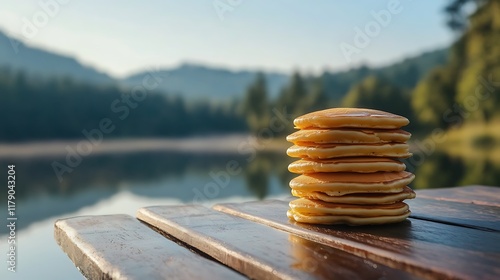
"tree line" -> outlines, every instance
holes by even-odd
[[[286,108],[286,112],[294,117],[316,110],[332,107],[361,107],[379,109],[408,117],[411,121],[411,132],[425,133],[437,127],[445,129],[468,122],[490,122],[500,118],[500,98],[498,94],[500,82],[500,26],[497,20],[500,16],[500,1],[451,0],[446,9],[450,27],[460,33],[459,38],[448,50],[448,58],[432,69],[433,61],[442,59],[439,53],[430,54],[420,61],[405,61],[392,68],[372,69],[366,66],[340,73],[326,73],[316,76],[307,76],[295,71],[276,99],[269,98],[265,75],[260,72],[248,87],[241,100],[231,100],[224,104],[187,101],[180,96],[167,95],[156,91],[148,92],[147,97],[133,106],[129,105],[131,89],[117,86],[100,86],[75,82],[66,78],[43,80],[27,76],[23,73],[0,67],[0,141],[16,141],[82,138],[82,131],[96,128],[102,119],[108,118],[117,126],[108,137],[172,137],[226,133],[257,132],[269,126],[273,107],[279,110]],[[463,17],[463,7],[468,2],[474,2],[478,8],[467,19]],[[293,131],[291,125],[283,134]]]
[[[268,101],[264,77],[260,74],[246,92],[243,106],[247,114],[246,119],[250,129],[257,131],[267,124],[269,116],[263,108],[277,106],[286,106],[289,112],[295,117],[311,111],[335,106],[372,108],[391,112],[408,117],[411,121],[409,129],[419,134],[425,134],[436,128],[446,129],[469,122],[488,122],[500,120],[500,97],[498,93],[500,85],[500,26],[497,21],[500,16],[500,1],[496,0],[484,1],[454,0],[449,2],[445,10],[449,18],[448,25],[457,32],[461,32],[459,38],[448,51],[448,58],[439,66],[428,69],[429,60],[441,58],[434,54],[426,57],[422,64],[406,62],[392,68],[375,70],[364,66],[348,72],[338,74],[324,73],[319,76],[304,77],[298,72],[294,73],[287,87],[283,89],[277,100]],[[478,8],[468,18],[464,18],[462,9],[469,2],[473,2]],[[421,73],[422,69],[428,72]]]
[[[207,102],[187,102],[179,96],[167,96],[163,93],[152,91],[146,93],[147,97],[133,101],[130,88],[121,88],[117,86],[100,86],[76,82],[66,78],[57,78],[46,80],[29,77],[25,73],[3,68],[0,73],[0,141],[6,142],[56,139],[76,139],[84,137],[83,131],[98,128],[101,121],[105,119],[113,124],[114,130],[105,136],[109,138],[128,137],[174,137],[220,133],[233,133],[247,131],[247,126],[245,120],[237,110],[237,106],[233,103],[221,104],[211,104]]]

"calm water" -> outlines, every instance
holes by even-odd
[[[284,198],[289,196],[288,182],[293,176],[285,169],[291,160],[281,153],[260,154],[253,158],[236,154],[225,155],[206,153],[200,154],[161,152],[144,152],[115,155],[105,155],[88,157],[71,173],[64,176],[60,183],[52,170],[51,163],[60,158],[0,159],[2,169],[10,163],[15,163],[17,176],[16,201],[18,221],[17,228],[18,256],[17,273],[12,273],[6,270],[5,262],[0,272],[0,279],[82,279],[81,275],[53,239],[53,224],[56,219],[74,216],[125,213],[133,216],[139,207],[155,205],[169,205],[189,203],[202,203],[208,206],[222,202],[238,202],[269,198]],[[500,185],[500,164],[484,159],[467,160],[436,152],[420,161],[407,162],[408,169],[418,174],[413,187],[418,188],[446,187],[468,184]],[[0,248],[2,253],[7,251],[6,226],[0,228]],[[6,209],[5,194],[1,194],[0,209]],[[1,217],[6,222],[6,211],[2,211]],[[229,162],[233,169],[226,169]]]

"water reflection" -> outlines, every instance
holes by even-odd
[[[209,172],[223,170],[229,161],[236,161],[242,168],[242,172],[247,179],[247,185],[249,189],[264,189],[255,192],[265,197],[265,188],[261,185],[266,185],[267,177],[272,173],[279,174],[285,176],[284,180],[288,180],[287,164],[291,161],[279,154],[273,153],[261,153],[249,162],[246,157],[236,154],[203,154],[160,152],[141,153],[110,155],[103,155],[87,158],[70,173],[65,174],[60,182],[52,169],[51,164],[54,160],[63,161],[57,158],[20,159],[0,159],[0,163],[4,166],[11,163],[16,164],[16,171],[19,176],[17,184],[25,187],[16,189],[18,199],[24,199],[31,196],[43,195],[60,196],[70,196],[92,188],[102,188],[115,190],[133,182],[147,183],[160,181],[164,178],[182,178],[189,175],[198,174],[208,175]]]
[[[415,167],[407,164],[409,170],[415,173],[416,177],[411,186],[416,189],[441,188],[469,185],[477,185],[500,186],[500,158],[497,159],[490,156],[497,150],[486,151],[482,150],[476,150],[472,156],[467,156],[451,155],[444,152],[437,152],[426,158],[422,165]]]
[[[288,171],[287,167],[293,160],[283,155],[275,155],[272,157],[260,154],[254,159],[256,160],[251,161],[245,169],[244,174],[247,187],[254,193],[257,198],[262,199],[266,197],[268,188],[270,175],[275,174],[279,179],[280,185],[283,186],[288,190],[288,182],[295,176]]]
[[[172,197],[186,203],[192,203],[195,194],[192,189],[198,187],[203,191],[203,185],[214,180],[208,173],[224,171],[229,161],[236,161],[240,167],[241,172],[232,176],[230,184],[237,184],[242,179],[250,195],[244,193],[241,189],[228,186],[224,191],[217,194],[217,200],[230,195],[251,196],[262,200],[269,192],[269,187],[270,176],[280,174],[286,176],[286,171],[289,160],[284,158],[281,154],[271,153],[260,153],[249,162],[247,157],[236,154],[186,153],[166,152],[149,152],[143,153],[104,155],[85,158],[79,167],[74,168],[73,172],[65,174],[60,183],[50,164],[55,160],[63,162],[62,158],[8,159],[0,159],[1,167],[11,163],[15,163],[17,178],[16,199],[17,205],[22,205],[18,211],[23,218],[18,225],[21,229],[38,220],[75,211],[85,206],[92,205],[111,196],[120,191],[125,190],[138,195],[151,198],[166,197]],[[1,200],[0,207],[6,207],[6,200]],[[283,193],[288,191],[286,184],[281,187]],[[279,182],[289,180],[288,178],[279,178]],[[166,179],[173,183],[166,184]],[[2,229],[0,233],[6,231]],[[204,197],[208,199],[213,197]]]
[[[464,174],[464,163],[462,159],[458,158],[454,158],[442,152],[435,152],[432,156],[428,157],[420,166],[413,166],[410,164],[406,163],[408,170],[415,174],[415,179],[411,185],[415,189],[438,188],[456,186],[458,186],[460,180],[458,174]]]
[[[88,157],[70,173],[65,174],[61,183],[57,178],[50,164],[55,160],[62,162],[62,158],[0,159],[0,167],[12,163],[16,164],[17,183],[16,194],[16,201],[19,206],[19,214],[24,218],[18,222],[20,230],[33,222],[77,211],[83,207],[93,205],[124,190],[145,198],[174,198],[181,203],[195,203],[196,187],[202,193],[206,184],[214,181],[209,172],[224,172],[229,161],[236,161],[241,172],[231,175],[227,187],[217,191],[215,196],[209,195],[202,198],[207,201],[237,196],[247,197],[251,199],[262,199],[270,195],[270,191],[283,194],[289,193],[288,182],[294,175],[287,171],[287,166],[292,160],[283,153],[260,153],[251,159],[239,154],[168,152],[121,153]],[[476,184],[500,186],[500,161],[491,156],[492,152],[478,151],[471,157],[452,156],[443,152],[436,152],[426,158],[420,166],[407,163],[408,170],[416,174],[416,178],[411,186],[416,189],[437,188]],[[6,199],[1,199],[0,206],[6,208]],[[0,234],[4,233],[6,229],[1,229]]]

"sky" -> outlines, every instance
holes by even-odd
[[[421,1],[401,0],[354,1],[242,0],[152,0],[148,1],[46,0],[0,0],[0,29],[29,45],[74,57],[84,64],[119,78],[145,69],[174,67],[185,62],[204,64],[236,70],[257,69],[289,73],[296,70],[308,73],[318,73],[324,70],[342,70],[365,64],[376,66],[386,65],[419,53],[448,46],[454,41],[454,35],[446,26],[443,8],[447,1],[425,0]]]

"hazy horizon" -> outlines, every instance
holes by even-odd
[[[60,3],[56,0],[16,2],[0,0],[3,9],[0,13],[0,30],[30,46],[73,57],[83,64],[94,68],[115,78],[122,78],[149,68],[173,68],[186,63],[233,70],[259,70],[286,73],[297,70],[307,73],[318,73],[325,70],[334,71],[346,70],[363,64],[376,67],[387,65],[418,54],[449,46],[454,41],[454,34],[445,26],[444,2],[430,1],[375,1],[363,4],[354,2],[318,3],[313,5],[298,1],[273,3],[258,1],[235,1],[235,6],[221,5],[224,1],[182,2],[155,2],[151,4],[111,2],[99,3],[93,1]],[[367,44],[357,45],[355,39],[359,33],[357,28],[368,37]],[[358,49],[346,59],[345,52],[346,44]],[[280,8],[279,13],[262,13],[262,11]],[[372,28],[374,36],[367,35],[370,29]],[[101,9],[91,10],[96,4]]]

